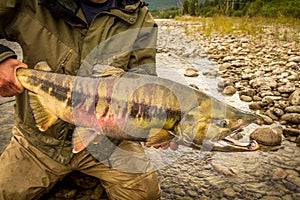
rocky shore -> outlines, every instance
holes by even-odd
[[[300,80],[299,76],[300,58],[300,47],[299,42],[288,42],[272,35],[272,26],[268,33],[257,37],[246,35],[213,35],[209,37],[197,31],[187,37],[186,30],[193,33],[193,29],[199,29],[202,24],[173,21],[169,20],[158,20],[159,28],[157,63],[158,72],[160,76],[191,85],[239,108],[256,112],[264,116],[265,122],[270,125],[258,133],[253,133],[252,137],[262,139],[263,142],[273,137],[281,143],[272,143],[273,147],[266,146],[254,152],[237,152],[233,153],[197,151],[181,146],[177,151],[165,150],[158,151],[160,163],[153,162],[157,165],[162,191],[162,200],[168,200],[172,199],[189,200],[229,199],[300,200],[300,150],[298,146],[300,138]],[[108,199],[104,196],[100,197],[101,188],[97,179],[75,173],[67,177],[42,199]],[[3,114],[0,120],[0,127],[1,133],[8,133],[0,136],[2,149],[9,139],[12,125],[13,99],[0,98],[0,109]],[[248,141],[251,134],[258,126],[249,126],[238,137],[243,141]],[[299,26],[294,29],[284,29],[288,31],[298,31],[300,41]],[[271,132],[275,134],[265,136]],[[152,149],[146,149],[151,153]]]

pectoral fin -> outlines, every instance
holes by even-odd
[[[58,120],[58,117],[51,112],[47,107],[47,106],[43,104],[40,100],[38,95],[34,93],[30,92],[28,93],[30,100],[30,105],[32,109],[35,121],[36,121],[36,125],[39,129],[39,130],[44,132]]]
[[[156,128],[152,128],[150,131],[149,136],[146,143],[146,146],[153,146],[160,145],[167,142],[171,141],[175,136],[172,132],[164,129]]]
[[[78,127],[74,130],[73,137],[73,153],[78,153],[85,149],[88,145],[96,139],[97,139],[97,136],[100,136],[92,129],[85,128],[79,127]]]

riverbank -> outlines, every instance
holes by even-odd
[[[290,106],[289,99],[292,93],[299,89],[299,62],[296,58],[300,53],[299,44],[291,42],[281,42],[272,37],[272,33],[261,36],[262,40],[257,40],[250,35],[243,34],[239,35],[214,35],[208,36],[201,32],[191,31],[195,29],[201,29],[201,24],[193,22],[185,22],[169,20],[158,20],[159,27],[157,65],[159,75],[168,78],[187,84],[193,84],[202,90],[241,109],[249,110],[249,105],[255,101],[263,103],[270,102],[262,97],[265,92],[269,96],[282,98],[270,100],[272,105],[260,108],[255,111],[264,113],[271,108],[278,108],[274,103],[284,102]],[[299,148],[295,142],[298,136],[291,136],[295,140],[284,137],[281,145],[276,151],[260,150],[253,152],[237,152],[233,153],[196,151],[181,146],[178,151],[160,150],[156,162],[162,190],[162,200],[174,199],[187,200],[197,199],[201,200],[216,199],[264,199],[287,200],[300,199],[300,159]],[[47,199],[99,199],[99,183],[90,177],[86,178],[78,176],[68,177],[49,193]],[[0,127],[1,133],[1,141],[8,142],[12,125],[13,103],[10,99],[1,98],[1,102],[5,102],[0,107],[2,114]],[[271,87],[270,79],[262,84],[265,88],[259,90],[249,83],[259,77],[273,78],[277,85]],[[88,188],[78,187],[74,180],[81,179],[95,184]],[[187,68],[195,68],[198,76],[192,77],[184,77]],[[257,127],[249,127],[242,134],[244,140],[249,140],[249,134]],[[294,84],[287,92],[280,93],[279,88],[289,83]],[[240,98],[247,88],[247,96],[251,98],[251,102],[240,101]],[[299,130],[299,124],[287,124],[280,125],[284,126],[288,125],[294,130]],[[224,93],[226,86],[231,86],[231,92]],[[271,119],[270,123],[278,123],[283,121]],[[290,78],[294,75],[294,81]]]

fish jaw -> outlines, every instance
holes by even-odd
[[[256,114],[250,112],[244,111],[239,110],[231,106],[225,104],[221,102],[217,102],[219,104],[216,106],[216,102],[211,101],[207,101],[207,102],[193,109],[187,113],[181,121],[179,130],[180,136],[178,139],[179,143],[199,149],[203,144],[207,142],[212,143],[220,141],[233,134],[239,133],[242,129],[250,124],[254,123],[259,125],[263,125],[263,118]],[[240,145],[240,148],[235,149],[245,149],[250,150],[257,149],[256,145],[252,146],[248,144],[249,145]],[[233,145],[232,142],[227,145]]]

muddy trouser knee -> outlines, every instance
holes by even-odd
[[[30,144],[20,135],[14,134],[9,144],[1,155],[0,158],[0,200],[7,200],[16,199],[20,200],[37,199],[50,190],[54,186],[57,181],[70,172],[65,166],[52,160]],[[14,128],[13,133],[18,131]]]
[[[161,192],[156,172],[153,168],[149,159],[146,155],[142,146],[139,142],[127,141],[122,141],[118,147],[109,158],[109,165],[105,162],[99,162],[83,151],[81,155],[73,160],[79,159],[82,164],[77,167],[83,173],[91,175],[100,179],[102,185],[105,189],[109,199],[116,200],[156,200],[160,198]]]
[[[86,150],[76,154],[68,165],[64,165],[57,162],[44,154],[32,145],[21,135],[15,133],[9,144],[0,157],[0,199],[6,200],[15,199],[21,200],[24,199],[37,199],[50,190],[56,183],[73,170],[78,170],[86,174],[99,178],[110,199],[136,199],[134,200],[143,199],[148,200],[155,199],[159,199],[161,192],[157,177],[156,172],[152,170],[148,170],[149,164],[147,159],[143,156],[132,156],[124,155],[122,151],[115,151],[110,158],[113,168],[108,167],[106,163],[99,162]],[[119,145],[128,151],[139,152],[143,152],[142,146],[137,142],[124,141]],[[14,127],[13,132],[19,132]]]

